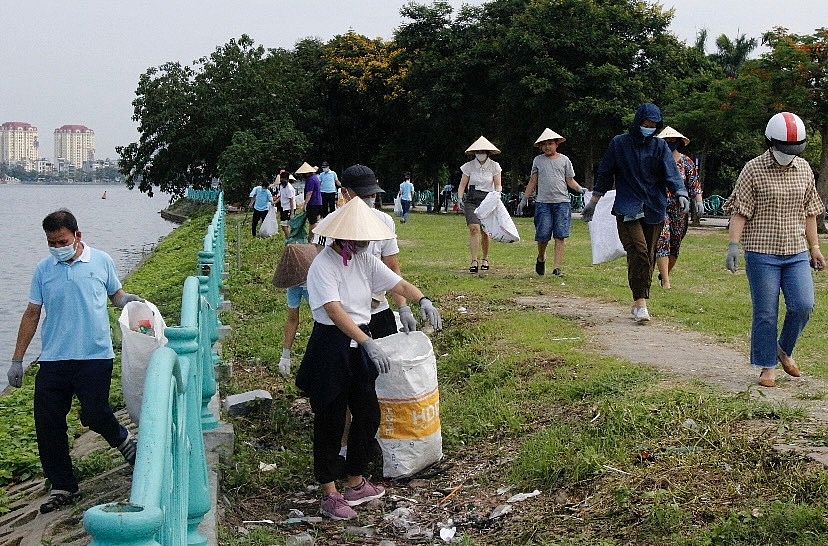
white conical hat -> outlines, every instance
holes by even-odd
[[[317,235],[341,240],[364,241],[386,240],[396,238],[395,233],[366,205],[362,199],[356,198],[350,200],[344,205],[318,222],[312,231]]]
[[[500,153],[500,150],[488,140],[484,136],[480,136],[474,143],[467,148],[466,153],[469,154],[480,151],[489,152],[491,156]]]
[[[545,129],[535,142],[534,145],[538,148],[542,142],[549,140],[558,140],[560,144],[567,139],[549,128],[545,128]]]
[[[659,138],[665,139],[668,138],[677,138],[682,139],[685,146],[689,145],[690,139],[686,137],[676,130],[669,126],[665,126],[663,130],[656,135]]]
[[[302,162],[304,163],[295,171],[295,174],[308,174],[315,173],[316,169],[306,162]]]

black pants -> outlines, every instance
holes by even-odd
[[[268,210],[262,211],[256,210],[258,209],[253,209],[252,226],[252,236],[256,238],[257,232],[258,224],[264,220],[268,213]]]
[[[73,473],[68,440],[66,419],[71,407],[73,395],[77,396],[80,403],[80,422],[102,436],[111,447],[118,447],[127,437],[127,431],[116,419],[109,404],[109,397],[113,362],[112,358],[95,360],[72,360],[41,362],[35,381],[34,414],[39,455],[45,477],[51,482],[52,489],[73,492],[78,491],[78,483]]]
[[[314,475],[319,483],[328,483],[343,477],[343,468],[345,475],[356,476],[363,475],[367,467],[380,421],[380,411],[373,380],[367,382],[362,370],[364,366],[361,348],[350,348],[349,366],[351,365],[353,381],[335,398],[315,413],[313,441]],[[348,437],[347,457],[344,461],[339,455],[341,439],[344,432],[346,409],[351,411],[352,419]]]
[[[321,215],[323,218],[336,209],[337,196],[337,192],[321,192],[322,200],[322,208]]]

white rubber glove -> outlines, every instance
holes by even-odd
[[[701,201],[694,201],[694,205],[696,216],[700,217],[705,214],[704,213],[704,203]]]
[[[128,293],[124,293],[123,295],[113,301],[113,303],[118,309],[123,309],[127,303],[134,301],[145,302],[144,299],[134,294]]]
[[[726,259],[726,267],[731,273],[735,273],[737,268],[737,264],[739,251],[738,244],[730,241],[727,248]]]
[[[688,197],[681,195],[679,195],[677,199],[679,204],[681,208],[681,214],[688,214],[690,211],[690,202]]]
[[[290,350],[284,347],[282,353],[278,366],[278,370],[281,375],[286,378],[290,376],[291,371],[291,367]]]
[[[391,366],[391,359],[376,343],[373,339],[369,338],[360,343],[360,345],[374,364],[379,373],[389,373]]]
[[[22,380],[24,373],[22,365],[22,360],[12,360],[11,365],[7,373],[8,384],[13,387],[22,387]]]
[[[406,305],[399,307],[398,311],[403,332],[408,333],[417,330],[417,325],[416,320],[409,306]]]
[[[434,307],[432,303],[427,297],[424,297],[419,300],[419,304],[423,320],[428,320],[436,331],[442,330],[442,321],[438,310]]]
[[[528,206],[528,195],[524,194],[524,195],[518,205],[516,211],[516,215],[519,216],[523,216],[523,212],[526,206]]]

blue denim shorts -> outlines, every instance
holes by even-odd
[[[569,237],[571,225],[571,206],[569,202],[557,203],[539,203],[535,202],[534,222],[536,233],[534,241],[547,242],[554,237],[556,239],[563,239]]]
[[[306,302],[309,302],[309,297],[307,287],[300,285],[291,287],[286,290],[287,302],[287,307],[291,309],[295,309],[299,307],[303,298]]]

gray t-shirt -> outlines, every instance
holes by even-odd
[[[565,179],[576,176],[570,159],[565,155],[559,153],[551,158],[542,153],[534,158],[530,174],[538,173],[537,195],[536,202],[547,203],[561,203],[570,201]]]

